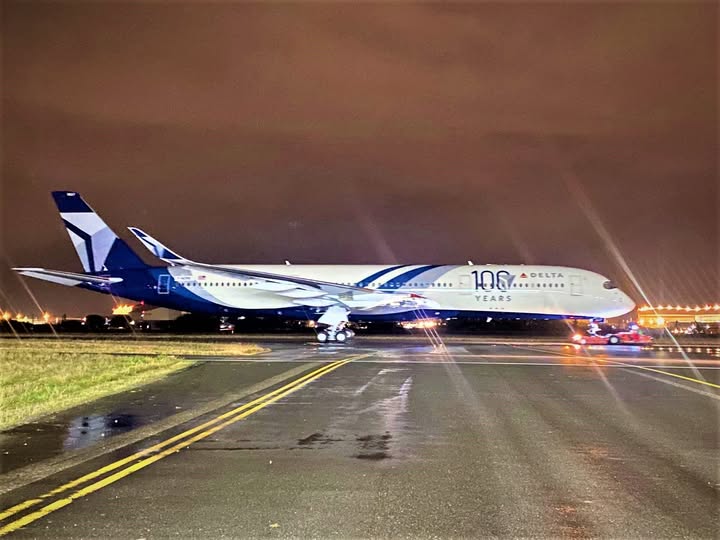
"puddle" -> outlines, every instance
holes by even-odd
[[[375,460],[387,459],[391,457],[389,453],[390,440],[392,439],[392,435],[388,432],[386,432],[382,435],[368,435],[356,437],[356,440],[359,444],[359,448],[358,452],[354,457],[358,459]]]
[[[306,437],[297,440],[297,448],[307,449],[316,448],[334,443],[335,442],[342,442],[343,438],[334,438],[326,434],[320,432],[316,432]]]
[[[214,400],[223,395],[286,370],[286,366],[280,364],[204,363],[171,375],[157,382],[126,392],[110,396],[51,415],[32,423],[26,424],[0,432],[0,475],[68,452],[81,450],[108,439],[158,421],[180,412],[197,407]]]

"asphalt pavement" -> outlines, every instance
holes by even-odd
[[[41,426],[34,436],[31,426],[0,435],[0,448],[10,448],[11,463],[0,477],[0,531],[19,538],[127,538],[372,537],[377,538],[504,537],[720,538],[720,352],[710,347],[688,352],[669,348],[600,347],[587,349],[531,343],[520,346],[457,343],[447,346],[363,342],[345,346],[298,343],[270,344],[273,352],[251,359],[223,358],[177,374],[133,394],[116,396],[66,412]],[[76,420],[100,412],[140,418],[114,434],[105,420],[94,427],[104,434],[81,446],[66,443],[77,434]],[[43,454],[43,427],[55,422],[54,451]]]

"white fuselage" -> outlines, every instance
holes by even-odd
[[[368,292],[361,294],[348,293],[345,300],[354,314],[385,315],[410,311],[403,303],[402,298],[422,298],[427,316],[440,315],[447,312],[495,314],[499,316],[561,317],[597,317],[608,318],[622,315],[634,309],[634,302],[604,276],[587,270],[557,266],[490,265],[219,265],[225,268],[283,275],[342,285],[360,286]],[[310,299],[292,298],[277,294],[279,289],[261,280],[237,278],[208,270],[180,265],[168,268],[174,287],[183,287],[196,296],[229,309],[258,310],[281,310],[313,305]],[[389,292],[398,297],[398,303],[373,306],[373,291]]]

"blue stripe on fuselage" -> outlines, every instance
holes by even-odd
[[[356,283],[357,286],[361,287],[365,287],[391,272],[401,268],[409,266],[410,265],[397,265],[392,267],[384,269]]]
[[[378,289],[396,289],[404,286],[413,279],[424,272],[437,268],[442,265],[426,265],[409,271],[389,280],[378,287]]]

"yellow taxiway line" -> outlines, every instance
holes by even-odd
[[[704,385],[718,389],[720,389],[720,385],[703,380],[674,373],[654,368],[630,364],[618,361],[599,358],[593,358],[593,360],[608,363],[619,365],[625,367],[638,369],[657,373],[681,379],[699,384]]]
[[[617,360],[604,358],[593,356],[582,356],[578,354],[570,354],[562,352],[549,351],[545,349],[526,347],[520,347],[530,350],[549,353],[561,357],[575,358],[587,361],[607,363],[628,368],[650,371],[661,374],[681,379],[714,388],[720,389],[720,385],[703,380],[658,369],[634,364],[630,364]],[[702,366],[696,369],[704,369]],[[677,366],[681,368],[686,366]]]
[[[71,503],[75,500],[90,494],[189,446],[194,443],[207,437],[224,428],[249,416],[319,378],[354,360],[368,356],[364,354],[333,362],[315,370],[271,392],[216,417],[202,424],[120,460],[114,462],[65,484],[36,498],[27,500],[0,512],[1,521],[57,495],[124,466],[138,459],[143,459],[113,474],[76,491],[67,497],[59,499],[33,512],[0,527],[0,537],[29,524]],[[149,457],[144,456],[163,450]]]

